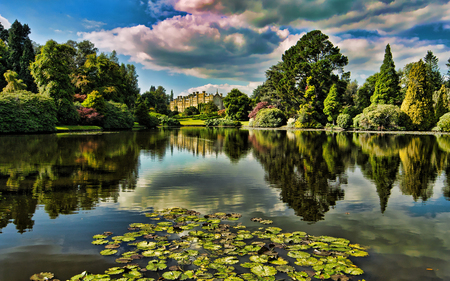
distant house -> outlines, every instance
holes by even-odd
[[[178,96],[177,98],[170,102],[170,111],[174,111],[176,107],[179,112],[183,112],[186,108],[191,106],[198,107],[199,104],[205,104],[211,101],[215,102],[214,103],[220,110],[225,108],[223,104],[223,95],[218,93],[214,94],[210,94],[203,91],[202,93],[196,92],[191,93],[187,96]]]

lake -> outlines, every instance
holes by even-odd
[[[90,134],[67,134],[0,136],[0,280],[11,281],[29,280],[31,275],[44,271],[54,272],[62,281],[85,270],[94,273],[102,273],[109,267],[117,266],[114,258],[100,255],[101,246],[91,244],[93,235],[105,232],[124,233],[130,223],[149,222],[144,213],[176,206],[208,214],[216,212],[240,213],[243,224],[256,228],[258,224],[249,219],[259,217],[274,221],[273,225],[286,232],[303,231],[311,235],[323,235],[346,238],[355,243],[370,247],[368,257],[350,257],[366,273],[351,280],[450,280],[450,162],[450,135],[413,135],[260,130],[189,128],[179,129],[160,129],[151,131]]]

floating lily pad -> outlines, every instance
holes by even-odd
[[[140,271],[133,270],[123,274],[123,277],[128,278],[134,278],[132,279],[142,277],[142,273],[138,272]]]
[[[270,258],[266,255],[259,255],[261,256],[257,255],[259,256],[250,256],[250,258],[249,259],[254,262],[259,263],[267,263],[269,259]]]
[[[311,280],[306,272],[302,271],[298,272],[289,272],[288,275],[290,277],[294,280],[303,281],[307,281]]]
[[[244,281],[243,279],[235,276],[231,276],[224,279],[226,280],[223,281]]]
[[[104,272],[107,274],[112,275],[116,275],[124,272],[125,270],[123,268],[117,267],[112,267],[114,268],[110,268]]]
[[[296,269],[292,266],[286,265],[280,265],[276,266],[276,269],[281,272],[290,273],[288,272],[292,272]]]
[[[356,257],[364,257],[370,255],[366,252],[361,250],[353,250],[345,252],[349,255]]]
[[[274,276],[277,272],[277,271],[274,267],[270,266],[267,266],[259,265],[251,268],[251,272],[260,277],[270,276]]]
[[[31,279],[29,280],[38,281],[43,281],[52,279],[54,276],[54,274],[50,272],[40,272],[42,273],[35,274],[29,278]]]
[[[270,225],[268,224],[273,224],[273,221],[271,220],[261,220],[260,222],[261,224]]]
[[[360,275],[364,273],[365,272],[361,269],[356,267],[350,267],[346,269],[345,268],[345,273],[353,275]]]
[[[120,247],[120,244],[117,244],[113,243],[115,244],[110,244],[105,246],[106,249],[116,249]]]
[[[280,257],[275,260],[270,261],[271,264],[280,265],[284,265],[289,264],[287,263],[289,262],[284,259]]]
[[[111,249],[106,249],[102,251],[99,253],[102,255],[112,255],[118,252],[117,250]]]
[[[257,281],[259,280],[257,276],[252,273],[244,273],[239,276],[242,277],[244,280],[249,281]]]
[[[179,278],[182,273],[183,272],[177,271],[169,271],[164,273],[163,272],[162,277],[164,277],[166,279],[171,280],[175,280]]]
[[[239,261],[236,257],[230,256],[229,257],[225,257],[216,259],[215,262],[215,263],[226,264],[234,264],[239,263]]]
[[[297,259],[298,260],[294,263],[297,265],[305,267],[306,266],[313,266],[318,264],[322,264],[323,262],[313,257],[309,257],[311,258],[307,258]]]
[[[253,263],[248,262],[244,262],[246,263],[241,263],[240,266],[246,268],[252,268],[258,265],[263,265],[260,263],[253,262]]]
[[[147,270],[154,271],[163,270],[167,268],[167,266],[164,260],[151,260],[146,267]]]
[[[91,242],[92,244],[97,245],[107,244],[108,242],[107,240],[99,239],[97,240],[95,240]]]
[[[310,257],[311,255],[308,253],[301,251],[289,251],[287,255],[290,257],[300,259],[305,259]]]

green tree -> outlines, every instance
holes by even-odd
[[[7,84],[6,80],[4,78],[4,74],[7,70],[7,56],[8,52],[7,47],[3,40],[1,38],[0,41],[0,89],[3,89]]]
[[[328,36],[318,30],[314,30],[305,35],[292,47],[285,52],[282,57],[282,62],[271,75],[271,79],[276,89],[276,97],[280,100],[287,114],[295,112],[304,101],[303,99],[308,77],[313,77],[312,81],[309,83],[315,87],[316,102],[314,106],[316,111],[321,113],[323,109],[323,103],[332,85],[336,84],[339,94],[344,92],[348,81],[349,73],[344,72],[344,68],[348,63],[348,58],[340,53],[340,49],[336,47],[328,40]],[[337,75],[341,73],[341,78]]]
[[[330,90],[328,95],[324,102],[324,113],[328,116],[328,120],[334,124],[336,119],[339,114],[339,113],[341,106],[338,97],[336,85],[333,85]]]
[[[8,93],[10,93],[26,89],[26,86],[21,79],[18,79],[18,75],[16,72],[9,70],[7,70],[4,74],[5,79],[8,84],[7,84],[5,88],[3,88],[3,92]]]
[[[297,113],[298,117],[295,126],[299,128],[316,128],[320,124],[317,120],[317,113],[315,110],[314,106],[316,98],[315,92],[315,86],[310,84],[312,80],[312,77],[308,77],[307,82],[306,90],[304,94],[304,100],[301,105]]]
[[[426,56],[424,57],[424,61],[426,65],[427,73],[431,85],[430,86],[432,91],[438,91],[441,87],[443,83],[443,81],[438,64],[439,60],[433,53],[432,51],[428,50]]]
[[[425,63],[421,60],[414,64],[410,72],[408,89],[404,100],[401,106],[401,110],[407,114],[411,120],[411,129],[422,130],[426,130],[431,128],[435,122],[435,119],[433,107],[431,86],[428,77]]]
[[[28,91],[35,93],[39,92],[38,91],[37,86],[30,72],[30,65],[34,60],[35,58],[35,54],[32,42],[29,38],[26,38],[24,42],[23,50],[23,54],[20,58],[20,71],[19,76],[24,82],[27,86]]]
[[[435,116],[436,120],[439,120],[440,117],[449,111],[449,106],[447,92],[445,85],[442,85],[440,89],[437,93],[437,98],[435,106]]]
[[[137,100],[136,104],[135,115],[136,119],[139,123],[139,124],[148,128],[152,128],[156,127],[159,123],[159,119],[157,117],[151,116],[150,116],[149,112],[149,108],[148,108],[143,100],[139,97]]]
[[[391,104],[398,105],[402,102],[400,98],[399,76],[397,74],[394,63],[393,58],[389,44],[386,45],[384,59],[380,69],[379,75],[377,76],[377,80],[374,93],[371,98],[371,104]]]
[[[9,35],[9,34],[8,30],[4,28],[4,27],[0,22],[0,40],[4,41],[2,42],[7,42]]]
[[[226,111],[227,116],[233,120],[243,121],[248,119],[248,115],[251,110],[251,99],[245,94],[235,88],[231,90],[223,100]]]
[[[447,79],[447,87],[450,88],[450,57],[448,60],[448,63],[446,63],[447,68],[448,66]]]
[[[375,90],[375,86],[377,81],[378,73],[376,73],[366,78],[366,79],[365,83],[359,88],[355,97],[354,103],[356,107],[358,113],[361,113],[364,109],[365,108],[369,106],[371,102],[370,101],[371,96],[374,94]]]
[[[49,40],[42,48],[40,54],[36,56],[36,60],[31,65],[31,72],[39,88],[39,92],[47,94],[54,99],[57,109],[57,117],[59,122],[63,124],[76,124],[79,118],[79,116],[73,104],[73,97],[75,93],[75,88],[71,81],[71,74],[72,72],[71,65],[73,65],[73,57],[75,53],[74,49],[68,45],[64,44],[59,44],[53,40]]]
[[[209,101],[208,103],[204,104],[203,109],[202,107],[202,112],[207,114],[215,112],[217,112],[219,109],[216,104],[215,105],[213,101]]]

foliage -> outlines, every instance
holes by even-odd
[[[169,109],[170,99],[169,95],[166,94],[166,90],[162,86],[158,86],[158,88],[155,88],[155,86],[151,86],[149,91],[146,91],[142,96],[146,103],[149,108],[154,108],[155,111],[162,114],[168,115],[169,113]]]
[[[149,110],[145,102],[140,99],[138,99],[137,105],[135,111],[135,117],[137,121],[139,124],[148,128],[153,128],[159,125],[160,121],[157,117],[153,116],[150,115]]]
[[[261,102],[259,102],[254,108],[250,114],[248,115],[249,119],[254,118],[261,109],[268,108],[276,108],[272,105],[269,105],[269,103],[265,101]]]
[[[440,117],[449,111],[449,105],[447,93],[447,87],[446,89],[445,85],[442,85],[439,91],[437,91],[437,98],[436,103],[434,107],[435,116],[436,120],[439,120]]]
[[[162,126],[174,127],[178,127],[182,125],[181,124],[180,121],[175,118],[166,116],[167,115],[162,115],[164,116],[159,117],[159,121],[160,121]]]
[[[35,94],[25,91],[19,91],[17,92],[0,94],[0,133],[20,133],[43,132],[51,132],[55,131],[55,125],[57,121],[55,107],[53,100],[45,95],[39,94]]]
[[[197,108],[193,106],[191,106],[187,107],[184,111],[183,114],[186,116],[196,115],[200,113],[199,112]]]
[[[227,116],[231,119],[240,121],[244,121],[248,120],[248,113],[251,109],[251,99],[245,94],[238,90],[239,89],[234,88],[227,95],[223,100],[226,111]]]
[[[437,125],[433,130],[439,131],[450,132],[450,112],[441,116],[437,124]]]
[[[83,125],[95,125],[97,126],[102,124],[102,122],[103,116],[98,113],[94,108],[89,108],[81,106],[77,109],[77,110],[80,117],[80,121],[79,123]]]
[[[344,129],[348,129],[352,124],[352,119],[350,115],[345,113],[342,113],[338,115],[337,120],[337,126],[338,126]]]
[[[207,102],[209,103],[203,104],[201,111],[202,113],[209,114],[215,112],[217,112],[219,109],[216,104],[212,101]]]
[[[39,88],[39,92],[48,95],[54,99],[57,109],[58,115],[57,115],[59,123],[70,124],[76,124],[78,120],[76,110],[73,105],[73,97],[75,93],[75,88],[71,82],[72,64],[72,58],[76,51],[70,46],[64,44],[60,44],[50,39],[41,49],[41,53],[36,56],[36,60],[31,65],[31,72]]]
[[[364,109],[363,113],[356,116],[353,121],[353,127],[366,130],[404,130],[404,126],[408,123],[408,118],[405,113],[401,111],[399,107],[394,105],[380,104],[374,104]]]
[[[7,84],[5,88],[3,88],[3,92],[8,93],[24,90],[26,89],[26,85],[22,80],[17,78],[18,74],[16,72],[9,70],[7,70],[4,74],[5,79],[8,84]]]
[[[0,41],[0,90],[2,90],[7,84],[6,80],[4,78],[4,74],[7,70],[7,57],[8,51],[7,47],[5,43],[1,38]],[[1,28],[3,27],[0,22],[0,37],[2,32]]]
[[[226,115],[226,109],[221,109],[223,110],[220,110],[216,113],[220,116],[218,117],[225,117]]]
[[[377,81],[375,85],[375,89],[374,93],[371,97],[371,104],[391,104],[400,105],[401,101],[399,81],[399,77],[395,71],[395,67],[389,43],[387,44],[384,57],[383,64],[381,65],[379,74],[377,76]]]
[[[432,51],[428,50],[426,55],[424,58],[424,62],[426,66],[427,75],[429,78],[430,85],[432,92],[437,91],[440,89],[443,83],[443,78],[442,78],[438,64],[439,60],[433,53]]]
[[[315,86],[310,84],[312,80],[312,77],[308,77],[306,90],[304,94],[304,98],[305,102],[301,104],[299,109],[297,113],[298,117],[294,127],[301,128],[315,128],[320,127],[321,124],[317,121],[317,113],[314,107],[316,96],[315,91]]]
[[[357,109],[357,113],[362,113],[363,109],[367,107],[371,104],[370,99],[372,95],[373,95],[375,91],[375,87],[377,80],[378,74],[380,73],[375,73],[367,78],[365,82],[358,90],[355,98],[354,103]]]
[[[330,90],[324,102],[324,108],[323,112],[328,116],[328,120],[333,122],[334,125],[334,123],[340,110],[341,105],[338,99],[338,97],[336,85],[333,85]]]
[[[286,118],[282,111],[278,109],[274,108],[264,108],[259,111],[256,116],[252,125],[254,127],[279,127],[286,124]]]
[[[87,98],[83,101],[82,106],[90,108],[94,108],[97,112],[103,115],[106,113],[107,109],[107,104],[103,96],[96,90],[93,91],[87,95]]]
[[[435,121],[432,97],[432,93],[428,77],[426,71],[426,64],[421,60],[414,64],[409,75],[409,83],[405,98],[401,106],[401,110],[407,114],[411,121],[411,129],[416,130],[424,130],[431,129]]]
[[[104,114],[103,125],[102,127],[107,130],[122,129],[131,129],[134,124],[134,119],[132,113],[128,109],[128,108],[125,104],[117,103],[110,101],[106,102],[106,109]]]
[[[237,127],[241,126],[241,123],[238,121],[233,120],[224,118],[221,118],[217,119],[209,119],[204,122],[205,126],[208,127],[220,127],[224,126],[229,127]]]
[[[307,83],[308,76],[313,78],[309,85],[315,86],[315,93],[316,101],[314,105],[315,112],[322,112],[323,108],[323,102],[332,85],[337,83],[338,93],[342,93],[345,90],[349,73],[344,72],[344,68],[348,63],[348,58],[340,53],[340,49],[334,46],[328,39],[329,37],[318,30],[314,30],[305,35],[293,46],[284,53],[282,57],[282,62],[273,69],[268,77],[276,90],[275,97],[280,100],[281,104],[289,115],[294,112],[305,102],[303,98]],[[341,74],[341,78],[336,74]]]

